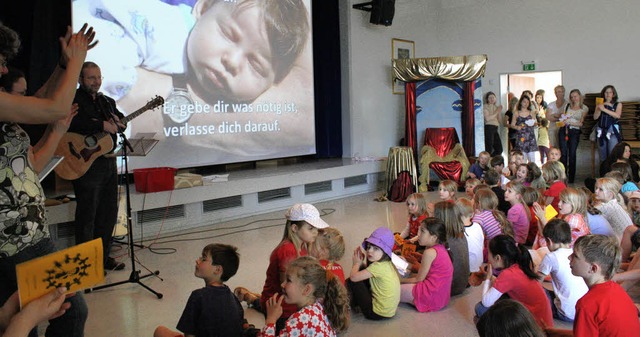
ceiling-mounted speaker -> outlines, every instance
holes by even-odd
[[[392,22],[395,12],[395,0],[374,0],[369,2],[356,4],[352,5],[354,9],[357,9],[371,12],[370,19],[370,23],[379,25],[390,26]]]

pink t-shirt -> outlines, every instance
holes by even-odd
[[[542,328],[549,327],[553,327],[553,319],[550,302],[542,286],[539,281],[528,278],[524,272],[520,268],[518,264],[515,264],[503,270],[497,278],[493,286],[496,290],[503,294],[508,294],[510,298],[519,302],[525,306],[532,314],[538,323]]]
[[[430,312],[439,310],[445,307],[450,300],[451,286],[453,278],[453,265],[445,247],[441,243],[433,247],[436,251],[436,257],[432,263],[427,275],[423,281],[415,284],[412,291],[415,306],[419,312]]]
[[[529,220],[527,216],[528,209],[524,207],[521,203],[517,203],[510,208],[507,215],[507,219],[512,223],[513,228],[515,237],[515,241],[519,244],[524,244],[527,238],[529,230]]]

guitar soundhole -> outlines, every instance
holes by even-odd
[[[97,145],[98,143],[97,138],[94,136],[87,136],[85,139],[85,143],[87,147],[93,147]]]

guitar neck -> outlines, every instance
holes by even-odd
[[[128,122],[137,117],[149,109],[145,106],[129,114],[128,115],[121,119],[121,122],[126,125]]]

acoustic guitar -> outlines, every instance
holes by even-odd
[[[105,131],[90,135],[83,135],[71,132],[68,132],[63,136],[56,149],[55,155],[64,156],[64,160],[53,170],[62,178],[68,180],[73,180],[77,179],[85,174],[95,160],[99,157],[110,152],[115,148],[115,144],[108,132]],[[164,104],[164,99],[160,96],[156,96],[141,108],[128,115],[120,120],[125,125],[130,121],[148,110],[152,110]]]

